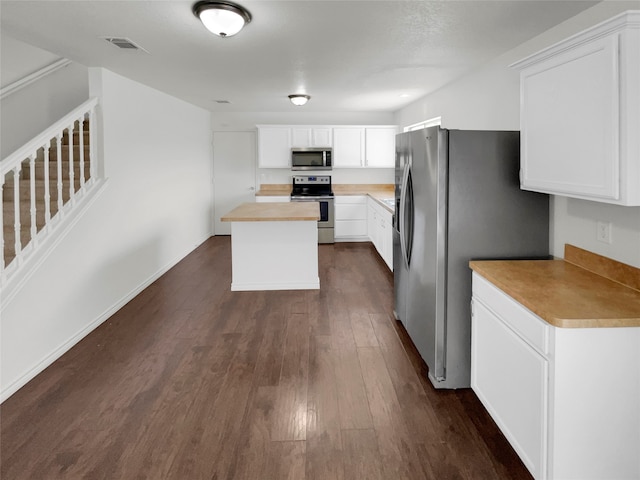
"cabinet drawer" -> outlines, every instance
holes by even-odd
[[[484,278],[475,272],[473,272],[473,294],[474,298],[481,302],[490,310],[499,317],[516,333],[520,336],[535,349],[544,355],[548,355],[549,351],[549,325],[537,316],[517,302],[501,290]]]
[[[367,235],[367,223],[366,219],[364,220],[335,220],[335,237],[338,238],[363,237],[366,239]]]
[[[341,220],[367,220],[367,211],[366,204],[335,204],[335,217],[336,221]]]
[[[367,205],[367,196],[359,195],[342,195],[338,196],[335,196],[334,204],[360,204]]]

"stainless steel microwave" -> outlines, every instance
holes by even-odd
[[[332,148],[292,148],[291,165],[291,170],[332,170]]]

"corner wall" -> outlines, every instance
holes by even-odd
[[[489,62],[463,78],[417,101],[397,112],[395,123],[403,127],[441,115],[443,128],[490,130],[519,130],[519,73],[508,66],[514,62],[626,10],[640,8],[640,3],[636,1],[607,1],[598,4]],[[564,255],[564,244],[568,243],[640,268],[640,207],[623,207],[551,195],[550,230],[550,252],[561,259]],[[605,244],[596,240],[596,221],[612,222],[612,244]]]
[[[1,399],[7,398],[115,312],[144,288],[211,235],[211,118],[209,112],[103,69],[91,69],[91,95],[100,97],[104,160],[107,183],[103,191],[10,303],[2,306],[1,333]]]

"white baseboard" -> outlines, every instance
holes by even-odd
[[[343,236],[341,237],[336,237],[334,240],[335,243],[360,242],[369,242],[371,241],[369,237],[361,236]]]
[[[317,282],[303,283],[291,283],[293,284],[281,283],[268,284],[260,283],[244,283],[232,282],[230,287],[231,291],[253,291],[276,290],[316,290],[320,289],[319,278]]]

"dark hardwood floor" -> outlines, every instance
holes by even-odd
[[[260,480],[365,479],[527,479],[531,477],[471,390],[435,391],[423,375],[425,367],[401,327],[393,319],[393,278],[369,244],[320,245],[320,291],[231,292],[230,237],[211,238],[8,400],[1,406],[1,479],[256,479]]]

